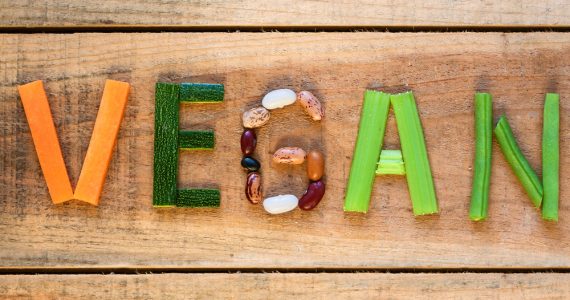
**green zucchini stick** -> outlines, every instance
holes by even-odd
[[[475,98],[475,134],[476,146],[474,166],[474,171],[469,216],[472,221],[477,221],[486,219],[488,214],[488,205],[490,182],[492,155],[493,114],[492,101],[491,95],[487,93],[476,93]]]
[[[421,124],[415,101],[412,92],[406,92],[401,94],[391,95],[391,101],[395,113],[397,126],[399,133],[409,191],[412,202],[413,212],[416,216],[421,215],[437,213],[438,207],[430,165]]]
[[[376,165],[380,156],[390,104],[390,95],[385,93],[371,90],[367,90],[364,95],[363,104],[358,133],[347,186],[344,207],[344,211],[351,212],[361,212],[366,213],[368,209],[374,181]]]
[[[558,221],[559,184],[559,94],[548,93],[545,98],[543,122],[542,158],[543,176],[543,192],[542,215],[544,220]]]
[[[541,183],[538,177],[531,167],[518,146],[511,129],[505,116],[503,114],[500,118],[494,130],[495,136],[506,159],[528,195],[535,206],[539,208],[542,202],[543,188]]]

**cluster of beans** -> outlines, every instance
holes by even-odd
[[[296,147],[286,147],[278,149],[273,156],[273,161],[277,163],[290,164],[303,164],[307,159],[307,174],[310,180],[308,188],[300,199],[293,195],[281,195],[263,199],[263,193],[261,176],[259,172],[261,165],[252,155],[256,149],[257,139],[254,129],[263,126],[269,121],[270,115],[269,110],[281,108],[298,102],[313,120],[320,121],[324,116],[324,109],[316,97],[308,91],[303,91],[298,94],[288,89],[279,89],[265,95],[262,101],[262,106],[251,109],[245,112],[242,117],[243,125],[245,129],[241,137],[241,149],[243,156],[241,163],[242,167],[248,172],[245,190],[246,198],[255,205],[263,200],[263,206],[266,211],[272,214],[284,213],[298,207],[304,210],[310,210],[317,206],[325,194],[325,185],[322,180],[324,173],[324,155],[318,151],[311,151],[307,154],[303,149]]]

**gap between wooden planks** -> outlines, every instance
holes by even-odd
[[[564,33],[177,33],[131,34],[0,35],[0,145],[2,150],[0,184],[0,259],[3,267],[91,267],[286,268],[570,268],[570,207],[567,201],[569,175],[564,171],[569,164],[564,153],[570,153],[567,96],[570,88],[570,34]],[[344,214],[341,208],[359,117],[362,94],[366,88],[393,90],[413,89],[419,106],[441,210],[441,215],[414,219],[404,178],[378,178],[368,215]],[[543,98],[548,90],[561,93],[561,189],[560,224],[544,223],[524,193],[495,144],[489,220],[476,225],[467,219],[474,145],[472,97],[476,90],[490,91],[495,99],[495,116],[506,113],[526,156],[540,174],[540,150]],[[99,209],[72,202],[59,206],[51,205],[15,86],[36,79],[44,79],[71,180],[76,183],[89,140],[105,78],[129,81],[133,87]],[[320,125],[309,120],[298,105],[275,112],[269,125],[259,131],[258,155],[263,165],[265,189],[269,196],[281,193],[301,194],[307,184],[303,168],[270,166],[270,154],[280,146],[296,144],[304,148],[320,148],[327,158],[327,195],[316,210],[269,217],[260,206],[250,206],[242,192],[245,176],[239,165],[240,116],[244,110],[258,104],[264,92],[281,87],[312,90],[326,104],[327,116]],[[223,205],[218,209],[155,209],[151,208],[154,105],[154,82],[216,81],[226,85],[226,99],[223,105],[185,105],[181,112],[182,129],[216,129],[216,151],[181,154],[179,186],[220,186]],[[398,148],[396,124],[390,117],[385,147]]]
[[[267,1],[244,0],[200,1],[164,0],[151,2],[138,0],[95,2],[55,0],[37,0],[32,2],[12,1],[0,1],[0,27],[69,27],[92,26],[100,27],[151,26],[194,26],[213,27],[254,26],[270,27],[277,26],[390,26],[402,27],[423,26],[491,26],[566,27],[570,25],[570,4],[563,0],[536,1],[530,0],[506,0],[498,2],[491,2],[483,0],[465,1],[432,0],[426,1],[412,1],[402,0],[380,1],[351,0],[347,1],[309,1],[305,0]]]
[[[49,299],[74,298],[155,299],[193,299],[228,298],[251,299],[286,298],[294,295],[296,299],[349,299],[368,298],[413,299],[482,299],[490,298],[525,299],[566,298],[570,292],[570,274],[548,274],[544,273],[526,274],[475,274],[471,273],[457,274],[387,274],[383,273],[311,274],[241,274],[155,274],[133,275],[22,275],[0,276],[0,294],[7,299],[45,298]]]

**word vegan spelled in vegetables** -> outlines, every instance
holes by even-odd
[[[408,92],[392,95],[386,93],[367,90],[365,94],[358,134],[347,187],[344,207],[344,211],[355,212],[367,212],[378,162],[378,173],[405,173],[412,202],[414,215],[423,215],[437,213],[438,208],[435,190],[421,124],[415,101],[412,92]],[[390,169],[394,167],[394,163],[398,164],[400,159],[397,152],[387,152],[382,156],[381,151],[390,104],[393,106],[401,144],[404,169],[390,170],[381,166],[388,164]]]
[[[500,117],[494,130],[495,137],[508,163],[534,205],[538,208],[542,207],[542,217],[546,220],[558,221],[559,185],[559,95],[548,93],[546,97],[544,107],[544,117],[542,147],[543,179],[542,183],[519,148],[507,119],[504,115]],[[474,174],[470,212],[470,218],[475,221],[484,220],[487,216],[489,189],[491,169],[491,129],[493,116],[491,95],[484,93],[476,93],[475,98],[475,109],[476,149]]]
[[[35,81],[18,87],[24,110],[26,115],[42,171],[53,203],[57,204],[74,199],[80,200],[94,205],[98,205],[112,155],[114,145],[124,113],[130,87],[128,83],[111,80],[107,80],[104,89],[93,132],[75,192],[73,192],[66,169],[46,95],[42,81]]]

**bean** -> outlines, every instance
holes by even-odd
[[[271,214],[279,214],[287,212],[292,210],[297,207],[299,201],[297,197],[293,195],[288,194],[286,195],[282,195],[266,198],[263,202],[263,206],[266,211]]]
[[[240,144],[241,142],[241,149],[243,154],[245,155],[249,155],[253,153],[255,151],[257,139],[256,136],[255,131],[251,129],[247,129],[242,133]]]
[[[297,99],[302,106],[306,112],[313,120],[318,121],[325,117],[324,116],[325,111],[324,108],[320,102],[311,92],[307,91],[301,91],[298,95]]]
[[[254,171],[254,172],[259,170],[261,166],[259,162],[255,159],[249,156],[245,156],[241,161],[241,163],[242,167],[249,171]]]
[[[324,173],[324,156],[318,151],[313,150],[308,153],[307,158],[307,176],[308,176],[310,180],[315,181],[320,180],[322,177]]]
[[[243,113],[242,120],[244,128],[255,128],[260,127],[267,123],[270,118],[270,114],[268,110],[263,107],[257,107],[249,110]]]
[[[297,96],[296,96],[295,92],[289,89],[277,89],[279,90],[274,90],[268,93],[263,97],[262,102],[263,107],[270,110],[284,107],[293,104],[296,100]]]
[[[306,191],[300,199],[299,202],[299,207],[304,210],[310,210],[317,206],[323,197],[325,193],[325,185],[321,180],[315,181],[310,183]]]
[[[306,156],[306,152],[302,149],[298,147],[284,147],[279,149],[274,153],[273,157],[273,161],[277,163],[290,164],[302,164],[304,161]]]
[[[246,182],[245,193],[247,198],[252,204],[256,204],[260,202],[262,200],[263,194],[261,177],[259,173],[257,172],[252,172],[248,174]]]

